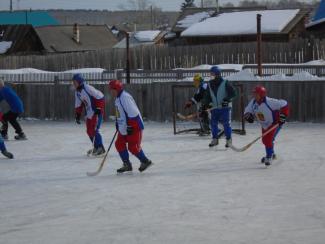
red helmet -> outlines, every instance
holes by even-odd
[[[118,91],[119,93],[122,89],[123,91],[123,85],[121,81],[119,80],[110,80],[109,85],[108,83],[109,89]]]
[[[257,94],[262,98],[266,97],[267,91],[265,87],[263,86],[257,86],[253,89],[253,93],[256,94]]]

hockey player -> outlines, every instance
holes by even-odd
[[[208,92],[208,84],[204,80],[200,74],[195,74],[193,78],[193,83],[195,87],[197,90],[193,97],[185,104],[185,108],[190,108],[193,104],[197,105],[200,124],[201,129],[200,134],[201,135],[209,134],[210,133],[209,122],[210,124],[209,118],[209,114],[207,110],[209,106],[210,101]]]
[[[147,158],[143,151],[141,147],[142,137],[142,132],[144,128],[143,121],[139,110],[134,100],[130,94],[123,90],[123,84],[118,80],[111,80],[109,83],[109,88],[113,97],[115,98],[116,116],[116,129],[118,130],[118,134],[115,146],[123,162],[123,166],[117,170],[117,173],[122,173],[132,171],[132,165],[129,159],[129,151],[139,159],[141,164],[138,171],[142,172],[152,165],[152,161]]]
[[[3,139],[7,140],[8,138],[8,122],[12,125],[15,130],[16,135],[15,138],[17,140],[21,140],[26,139],[26,137],[20,125],[17,120],[18,116],[22,114],[24,111],[23,103],[14,90],[9,87],[5,86],[3,79],[0,79],[0,101],[5,100],[11,109],[7,112],[3,114],[2,121],[1,136],[2,134]]]
[[[72,79],[75,89],[75,119],[77,124],[80,124],[81,115],[84,107],[86,115],[86,121],[87,133],[94,147],[87,152],[88,155],[98,156],[105,153],[105,149],[102,141],[102,137],[99,131],[104,114],[104,110],[105,102],[103,93],[92,86],[86,84],[84,79],[81,74],[75,74]]]
[[[211,110],[211,119],[210,124],[212,135],[212,140],[208,147],[213,147],[219,145],[218,137],[219,131],[218,124],[220,121],[223,125],[226,138],[226,147],[228,147],[231,142],[232,129],[230,125],[231,115],[231,109],[230,104],[232,100],[236,95],[236,92],[233,86],[226,80],[221,77],[221,71],[216,65],[210,68],[211,80],[203,85],[199,91],[195,96],[195,101],[198,102],[205,98]],[[189,107],[191,103],[187,102],[185,106]]]
[[[217,66],[213,66],[210,70],[211,79],[208,84],[208,88],[210,96],[211,102],[211,122],[212,140],[208,147],[212,147],[218,145],[218,137],[219,131],[218,126],[218,122],[222,123],[224,128],[224,132],[226,137],[226,147],[228,147],[231,142],[232,138],[232,129],[230,124],[231,120],[231,103],[232,99],[236,96],[236,91],[234,87],[226,80],[221,77],[221,71]]]
[[[266,156],[262,158],[261,163],[263,163],[267,166],[271,165],[272,159],[276,158],[274,151],[274,141],[282,126],[286,121],[286,119],[289,113],[288,103],[284,100],[279,100],[272,98],[266,96],[267,92],[264,86],[258,86],[254,88],[253,93],[254,98],[251,100],[245,109],[244,117],[248,123],[253,123],[255,119],[262,125],[262,134],[270,129],[275,125],[279,123],[279,126],[263,137],[262,141],[265,146]]]

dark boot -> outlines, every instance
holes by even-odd
[[[10,159],[13,159],[14,158],[13,154],[5,150],[1,151],[1,153],[6,157]]]
[[[132,172],[132,166],[130,162],[128,161],[124,162],[123,161],[123,165],[119,170],[118,168],[117,173]]]
[[[17,140],[26,140],[27,139],[26,135],[22,132],[18,134],[15,136],[16,141]]]
[[[139,168],[139,171],[142,172],[146,170],[146,169],[152,165],[152,161],[148,159],[146,160],[141,162],[141,164]]]

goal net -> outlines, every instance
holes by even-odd
[[[210,123],[207,122],[207,118],[202,118],[199,114],[199,106],[193,105],[191,108],[187,109],[184,108],[185,103],[194,95],[197,90],[193,85],[187,84],[178,84],[172,86],[173,125],[174,134],[189,133],[196,133],[202,135],[209,135],[209,133],[206,133],[206,125]],[[233,132],[238,134],[245,135],[245,122],[243,118],[244,108],[243,84],[235,84],[234,86],[237,91],[237,95],[234,99],[232,103],[232,126]],[[223,130],[222,125],[219,124],[220,132],[219,137],[223,135]],[[204,132],[202,134],[202,128]]]

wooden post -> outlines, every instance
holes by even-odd
[[[260,76],[262,76],[262,63],[261,46],[262,41],[261,28],[261,14],[257,14],[257,56],[258,74]]]
[[[128,32],[126,32],[126,51],[127,55],[126,60],[126,76],[127,84],[130,84],[130,55],[129,40],[130,37]]]

